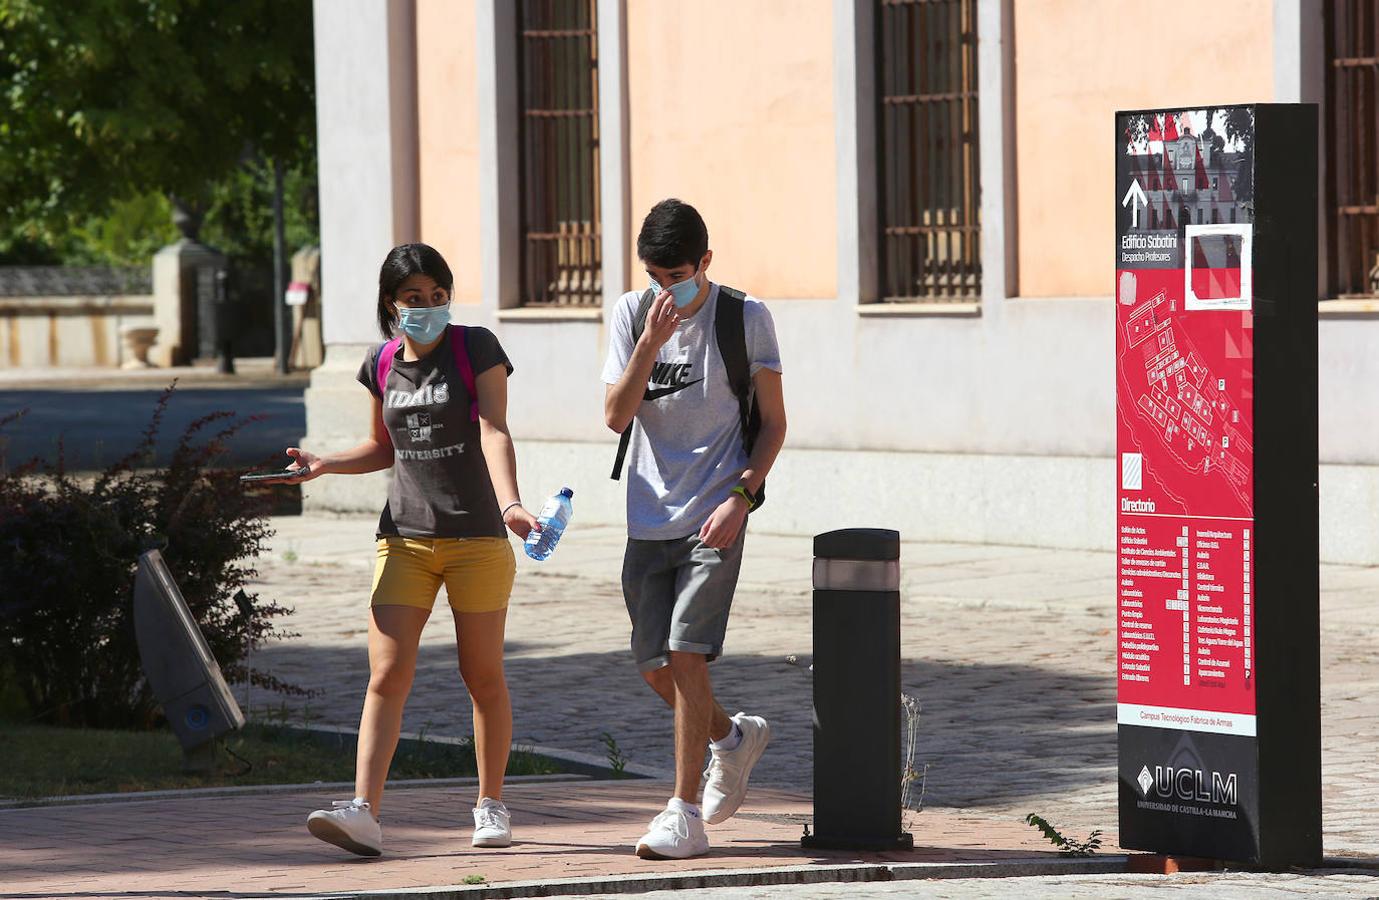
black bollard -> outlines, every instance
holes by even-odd
[[[230,273],[224,268],[218,268],[215,274],[216,285],[215,289],[217,333],[219,344],[218,371],[222,374],[235,374],[235,367],[232,343],[233,321],[229,283]]]
[[[230,306],[231,300],[228,282],[229,274],[223,265],[208,264],[197,268],[197,307],[198,359],[217,360],[217,370],[222,373],[233,374],[235,370],[231,342],[233,324]]]
[[[899,572],[899,532],[886,529],[845,529],[815,536],[813,569],[814,833],[802,839],[805,848],[864,850],[910,849],[913,845],[912,835],[901,830],[901,726]]]

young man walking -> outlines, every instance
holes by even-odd
[[[604,370],[606,423],[614,432],[631,432],[619,452],[619,468],[626,450],[628,541],[621,580],[632,625],[631,649],[643,677],[674,711],[676,779],[674,795],[635,847],[638,855],[647,859],[688,858],[709,852],[704,824],[718,824],[734,814],[745,798],[750,773],[770,739],[765,719],[740,713],[730,718],[715,699],[707,664],[720,656],[742,557],[748,512],[760,502],[767,475],[784,441],[786,426],[779,353],[771,315],[763,303],[707,279],[711,259],[706,226],[694,207],[671,198],[656,204],[643,222],[636,249],[651,282],[649,290],[625,293],[613,312],[609,355]],[[706,742],[712,755],[705,777],[702,810],[697,803]]]

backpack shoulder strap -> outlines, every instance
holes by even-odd
[[[744,292],[720,284],[714,324],[717,342],[730,386],[738,401],[740,425],[745,452],[750,456],[761,424],[760,413],[753,399],[750,363],[745,332],[745,312],[746,296]],[[765,501],[765,482],[757,492],[757,503],[752,507],[753,511]]]
[[[751,388],[750,365],[747,352],[745,330],[745,293],[720,285],[714,324],[718,346],[730,385],[744,411],[744,422],[746,405]]]
[[[649,287],[643,294],[634,315],[632,326],[632,340],[635,345],[645,330],[646,321],[655,295]],[[621,475],[634,423],[630,422],[621,434],[612,472],[610,477],[614,480],[619,480]]]
[[[401,346],[401,337],[383,342],[379,349],[376,365],[376,383],[380,399],[386,400],[386,389],[387,379],[391,369],[394,358]]]
[[[476,381],[467,346],[467,336],[468,330],[466,326],[451,324],[450,329],[450,340],[453,357],[470,400],[470,420],[476,423],[479,419],[479,405],[477,392]]]
[[[643,334],[651,306],[656,296],[649,287],[643,294],[635,312],[632,327],[632,338],[634,346]]]

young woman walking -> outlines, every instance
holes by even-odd
[[[501,797],[513,728],[502,658],[507,607],[516,565],[506,530],[523,539],[538,524],[518,499],[514,448],[506,425],[507,378],[513,369],[496,337],[485,328],[449,325],[453,273],[438,252],[425,244],[406,244],[390,251],[380,270],[376,320],[387,342],[369,352],[357,376],[372,397],[369,437],[350,450],[320,455],[290,447],[289,481],[302,482],[329,474],[360,474],[393,467],[391,484],[379,523],[368,632],[370,677],[360,722],[354,799],[311,813],[307,821],[310,834],[357,854],[376,857],[383,850],[379,815],[386,776],[398,742],[404,705],[413,681],[420,637],[442,582],[453,612],[461,676],[472,699],[474,738],[480,780],[472,845],[503,848],[511,843],[510,817]]]

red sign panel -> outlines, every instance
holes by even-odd
[[[1185,112],[1174,141],[1143,139],[1142,158],[1127,161],[1131,180],[1123,206],[1140,205],[1119,235],[1116,360],[1118,471],[1118,707],[1120,724],[1242,735],[1255,734],[1255,706],[1251,573],[1253,509],[1253,327],[1249,279],[1252,227],[1233,210],[1223,223],[1221,209],[1235,206],[1219,179],[1232,173],[1229,144],[1203,139]],[[1163,186],[1169,174],[1198,187],[1191,195]],[[1155,172],[1155,184],[1138,183],[1136,172]]]

